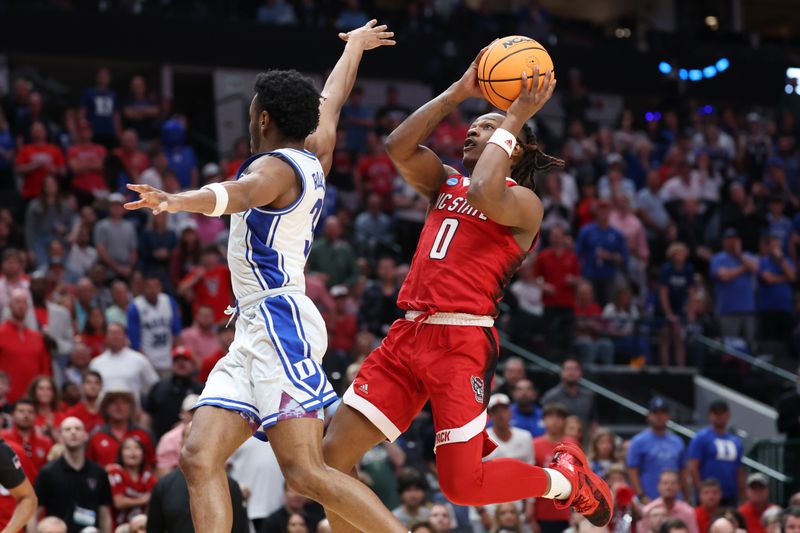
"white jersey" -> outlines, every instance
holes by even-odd
[[[173,335],[177,335],[180,331],[180,319],[175,301],[165,293],[159,293],[155,306],[151,305],[142,294],[135,298],[129,308],[128,317],[129,334],[132,347],[146,355],[157,370],[166,370],[171,367],[172,361]]]
[[[242,213],[232,214],[228,250],[228,260],[234,295],[239,302],[251,295],[277,289],[296,289],[301,292],[305,291],[304,269],[313,239],[313,233],[321,213],[325,194],[325,182],[324,173],[318,159],[309,151],[284,148],[267,153],[255,154],[242,164],[237,174],[237,179],[244,173],[252,162],[261,157],[278,157],[292,166],[301,181],[302,191],[299,198],[287,207],[280,209],[252,208]]]

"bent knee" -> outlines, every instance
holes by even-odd
[[[200,448],[188,442],[181,448],[179,459],[179,465],[181,470],[187,478],[204,475],[204,473],[212,471],[216,468],[224,468],[223,462],[218,462],[211,447]]]
[[[441,471],[438,479],[441,491],[450,502],[454,504],[464,506],[479,505],[475,499],[475,495],[478,489],[476,480],[468,473],[456,473],[450,472],[443,476]]]
[[[287,486],[294,491],[308,498],[318,501],[324,496],[327,478],[325,465],[302,465],[295,463],[283,466],[283,472]]]

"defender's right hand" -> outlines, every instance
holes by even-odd
[[[173,195],[170,194],[145,184],[132,184],[128,183],[127,188],[138,193],[141,199],[124,204],[125,209],[131,210],[142,209],[144,208],[149,209],[156,215],[162,212],[167,212],[174,213],[180,210],[178,207]]]

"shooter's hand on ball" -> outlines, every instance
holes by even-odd
[[[516,118],[523,123],[539,111],[552,96],[556,85],[556,80],[553,76],[553,72],[549,69],[545,75],[544,82],[539,89],[538,79],[540,75],[538,66],[534,66],[533,81],[529,86],[527,73],[523,71],[521,75],[521,93],[508,109],[507,116]]]

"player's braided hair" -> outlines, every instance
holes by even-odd
[[[535,191],[535,173],[538,171],[544,171],[554,167],[563,168],[565,165],[565,161],[545,153],[540,149],[535,135],[530,127],[524,123],[518,139],[519,144],[523,151],[521,156],[511,170],[511,178],[519,184]]]

